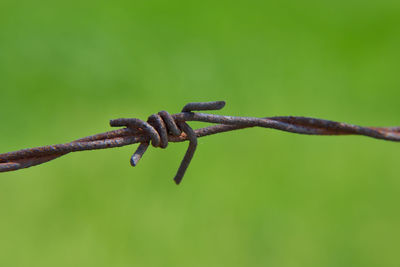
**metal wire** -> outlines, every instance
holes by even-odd
[[[225,101],[216,101],[214,102],[206,102],[190,103],[184,106],[181,113],[171,115],[166,111],[162,111],[149,117],[147,121],[134,118],[123,118],[111,120],[109,124],[113,127],[126,127],[123,128],[82,138],[68,143],[31,148],[0,154],[0,172],[12,171],[30,167],[50,161],[71,152],[111,148],[140,143],[136,151],[131,158],[131,165],[136,166],[151,143],[155,147],[166,148],[169,142],[180,142],[189,140],[189,146],[174,179],[176,185],[180,183],[195,152],[197,145],[197,138],[224,132],[251,127],[259,127],[270,128],[293,133],[312,135],[361,135],[391,141],[400,141],[400,127],[366,127],[326,120],[313,118],[288,116],[284,117],[267,117],[263,118],[249,117],[226,116],[200,113],[196,113],[192,111],[221,110],[225,105]],[[217,124],[194,130],[185,122],[197,121]]]

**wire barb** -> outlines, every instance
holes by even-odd
[[[148,117],[147,121],[134,118],[122,118],[110,120],[110,126],[123,128],[82,138],[68,143],[26,149],[0,154],[0,172],[7,172],[35,166],[52,160],[72,152],[120,147],[137,143],[141,143],[130,159],[131,166],[136,166],[148,148],[150,144],[155,147],[166,148],[169,142],[180,142],[188,140],[189,145],[182,161],[174,178],[176,184],[180,183],[194,155],[197,145],[197,138],[219,133],[251,127],[259,127],[270,128],[293,133],[312,135],[361,135],[391,141],[400,142],[400,127],[365,127],[344,123],[314,118],[288,116],[259,118],[253,117],[226,116],[193,112],[193,111],[220,110],[225,106],[225,101],[216,101],[212,102],[193,102],[184,106],[181,113],[171,115],[166,111],[161,111]],[[214,123],[214,125],[194,130],[186,123],[189,121],[196,121]]]

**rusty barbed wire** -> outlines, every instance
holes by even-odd
[[[140,144],[130,160],[132,166],[136,166],[151,143],[155,147],[166,148],[169,142],[178,142],[189,141],[189,146],[174,178],[176,185],[180,183],[195,152],[197,145],[197,138],[219,133],[251,127],[264,127],[298,134],[317,135],[359,135],[391,141],[400,141],[400,127],[366,127],[315,118],[288,116],[259,118],[250,117],[227,116],[192,112],[194,111],[219,110],[225,106],[225,101],[216,101],[212,102],[196,102],[185,105],[181,112],[176,114],[169,114],[166,110],[150,116],[147,121],[134,118],[123,118],[111,120],[109,124],[113,127],[126,127],[123,128],[82,138],[68,143],[31,148],[0,154],[0,172],[12,171],[30,167],[47,162],[72,152],[120,147],[136,143]],[[197,121],[217,124],[194,130],[186,123],[189,121]]]

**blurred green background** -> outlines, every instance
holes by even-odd
[[[145,117],[162,109],[175,113],[187,102],[226,100],[228,105],[217,114],[252,116],[296,115],[318,117],[364,125],[387,126],[400,125],[399,101],[400,97],[400,2],[391,0],[373,1],[125,1],[59,1],[1,0],[0,5],[0,153],[34,146],[65,142],[88,135],[109,130],[108,119],[120,117]],[[171,181],[188,144],[172,144],[165,150],[150,148],[137,168],[130,167],[129,159],[136,146],[71,154],[41,166],[0,175],[0,266],[289,266],[400,266],[400,188],[398,144],[361,137],[310,137],[263,129],[249,129],[199,139],[198,151],[180,187]]]

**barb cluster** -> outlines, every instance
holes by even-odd
[[[251,127],[259,127],[270,128],[299,134],[316,135],[362,135],[374,138],[392,141],[400,141],[400,127],[363,127],[355,125],[320,119],[303,117],[284,116],[280,117],[267,117],[263,118],[226,116],[200,113],[196,113],[192,111],[221,110],[225,105],[225,101],[217,101],[213,102],[206,102],[190,103],[184,106],[181,113],[171,115],[166,111],[162,111],[149,117],[147,121],[134,118],[123,118],[111,120],[109,124],[113,127],[126,127],[123,128],[82,138],[69,143],[38,147],[0,154],[0,172],[6,172],[34,166],[47,162],[71,152],[119,147],[137,143],[141,143],[131,158],[131,165],[136,166],[150,144],[155,147],[166,148],[169,142],[181,142],[189,139],[189,146],[174,179],[176,185],[180,183],[197,147],[197,138],[218,133]],[[186,123],[188,121],[199,121],[217,124],[194,130]]]
[[[193,129],[183,120],[179,120],[175,121],[174,117],[166,111],[161,111],[157,114],[151,115],[146,122],[135,118],[125,118],[110,120],[110,126],[117,127],[125,126],[133,130],[142,130],[151,138],[151,144],[155,147],[166,148],[168,145],[168,136],[180,137],[184,132],[189,140],[189,146],[179,168],[174,180],[178,184],[180,183],[187,168],[194,154],[197,144],[197,136]],[[221,109],[225,106],[225,102],[221,101],[214,102],[189,103],[183,107],[182,112],[190,114],[191,111],[210,110],[217,110]],[[141,142],[141,143],[131,158],[131,165],[135,167],[149,146],[149,141]]]

